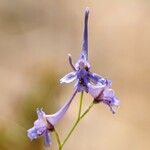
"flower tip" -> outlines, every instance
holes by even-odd
[[[87,14],[89,14],[90,10],[89,7],[86,7],[85,12]]]
[[[89,7],[86,7],[85,12],[85,20],[88,20],[90,9],[89,11]]]
[[[60,84],[63,84],[63,82],[61,78],[60,80]]]
[[[63,78],[60,79],[60,84],[63,84],[64,82]]]
[[[69,63],[72,63],[72,56],[69,52],[68,55]]]
[[[35,133],[35,129],[33,128],[31,128],[27,130],[27,134],[28,138],[32,141],[32,140],[37,138],[37,134]]]
[[[114,116],[116,112],[112,110],[112,113]]]
[[[68,57],[71,57],[71,55],[72,54],[68,53]]]
[[[37,114],[40,114],[42,112],[43,108],[37,108],[36,110]]]

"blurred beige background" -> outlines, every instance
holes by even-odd
[[[77,60],[81,47],[83,24],[83,13],[86,6],[90,7],[89,32],[90,51],[89,56],[93,71],[106,77],[113,81],[113,88],[121,101],[120,107],[115,115],[112,115],[108,108],[102,104],[96,105],[94,109],[84,118],[64,148],[64,150],[137,150],[150,150],[150,144],[150,75],[150,0],[104,0],[78,0],[74,1],[64,0],[31,0],[0,0],[0,108],[1,112],[0,117],[0,150],[14,150],[18,149],[23,150],[45,150],[41,139],[31,142],[26,135],[26,130],[32,126],[36,116],[35,109],[42,106],[47,113],[55,113],[71,94],[73,85],[59,85],[59,79],[65,74],[71,70],[67,61],[67,53],[71,53],[75,61]],[[64,118],[57,128],[63,138],[66,134],[75,119],[78,106],[78,96],[73,102],[69,110]],[[84,103],[86,107],[91,100],[90,95],[85,95]],[[53,139],[53,145],[50,149],[56,149],[55,139]]]

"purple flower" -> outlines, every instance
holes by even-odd
[[[78,92],[85,91],[88,93],[88,84],[100,85],[105,85],[107,81],[107,80],[100,76],[95,73],[90,72],[90,65],[88,61],[88,25],[89,9],[87,8],[85,12],[84,27],[83,41],[82,48],[81,52],[80,57],[74,66],[73,62],[72,64],[72,59],[70,53],[69,56],[69,63],[73,70],[73,72],[71,72],[66,75],[61,79],[60,78],[60,83],[68,83],[72,82],[76,80],[75,87],[77,88]]]
[[[89,85],[89,92],[92,96],[94,98],[94,102],[97,103],[102,102],[108,106],[109,106],[109,107],[113,114],[115,113],[115,108],[119,106],[119,101],[117,97],[115,95],[115,91],[114,93],[113,89],[110,88],[111,84],[111,82],[108,82],[107,85],[97,86]]]
[[[54,130],[54,127],[64,115],[65,113],[68,109],[73,99],[77,92],[76,90],[71,97],[63,106],[59,111],[51,115],[46,115],[44,111],[41,109],[37,109],[37,113],[38,119],[34,122],[34,126],[28,130],[27,129],[27,133],[28,137],[32,140],[42,136],[43,137],[44,137],[45,144],[46,146],[50,146],[52,142],[51,141],[51,137],[50,133]]]

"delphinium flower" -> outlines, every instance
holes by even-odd
[[[45,114],[45,112],[41,109],[37,109],[37,113],[38,119],[34,122],[34,126],[27,131],[27,134],[28,136],[31,140],[36,139],[42,136],[43,138],[44,136],[45,145],[47,146],[51,145],[51,137],[50,133],[55,130],[54,126],[57,124],[64,115],[68,109],[71,103],[71,102],[76,94],[77,92],[77,91],[76,89],[71,97],[63,106],[59,111],[53,114],[49,115]]]
[[[102,102],[108,106],[109,106],[109,107],[113,114],[115,113],[115,107],[116,109],[119,105],[119,101],[117,97],[116,98],[114,90],[110,88],[111,86],[111,81],[108,81],[106,85],[98,86],[100,85],[94,86],[90,84],[89,87],[89,92],[92,96],[94,98],[94,102],[97,103]]]
[[[68,83],[72,82],[76,80],[75,87],[76,89],[77,87],[78,92],[80,92],[84,91],[88,93],[88,84],[101,85],[105,85],[107,81],[106,79],[100,76],[95,73],[92,73],[90,70],[90,65],[88,61],[88,24],[89,10],[90,9],[86,8],[85,13],[84,24],[83,41],[82,48],[81,52],[80,57],[74,66],[73,62],[72,64],[72,59],[70,53],[69,56],[69,62],[73,70],[73,72],[71,72],[66,75],[61,79],[60,78],[60,83]]]

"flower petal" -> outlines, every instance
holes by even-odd
[[[89,73],[89,78],[91,83],[96,84],[102,86],[100,85],[105,85],[107,80],[101,76],[97,75],[99,74],[93,73]]]
[[[41,110],[43,109],[37,109],[37,111],[38,119],[34,122],[34,126],[28,130],[27,129],[27,134],[30,139],[32,140],[37,138],[43,135],[45,132],[47,128],[47,125],[45,124],[47,124],[45,116],[45,113]]]
[[[76,72],[71,72],[69,73],[62,78],[60,79],[60,83],[68,83],[73,82],[76,78]]]
[[[120,103],[119,99],[115,96],[114,101],[115,102],[113,102],[115,106],[119,106],[120,104]]]
[[[105,87],[105,85],[95,85],[88,83],[88,91],[90,95],[94,98],[97,98],[104,89]]]
[[[75,90],[73,94],[69,100],[65,103],[59,111],[54,114],[50,115],[46,115],[46,118],[50,124],[54,125],[53,126],[58,123],[58,122],[64,115],[68,109],[71,103],[77,92],[77,90]]]
[[[119,105],[119,101],[115,96],[112,101],[108,106],[109,106],[112,113],[115,114],[116,110]]]
[[[88,93],[88,88],[87,83],[88,83],[86,78],[83,79],[84,82],[82,83],[81,84],[79,79],[78,79],[74,86],[77,90],[79,92],[83,92],[84,91]],[[83,85],[83,83],[84,83],[84,84]]]
[[[68,57],[69,63],[71,67],[75,72],[76,70],[76,69],[72,61],[72,59],[71,54],[68,54]]]
[[[53,143],[51,141],[51,137],[49,133],[48,134],[48,130],[46,130],[44,134],[44,140],[45,146],[49,146]]]
[[[38,138],[38,136],[35,128],[33,127],[27,130],[27,136],[32,140]]]
[[[41,109],[37,108],[37,111],[38,119],[43,119],[45,115],[45,112],[42,111],[42,107]]]
[[[116,109],[119,105],[119,101],[117,97],[116,98],[115,93],[112,89],[111,90],[108,86],[103,92],[102,96],[100,98],[104,104],[108,105],[109,106],[111,111],[112,111],[113,115],[116,111]]]
[[[114,97],[115,95],[115,93],[113,89],[107,88],[106,88],[103,93],[104,97]]]

